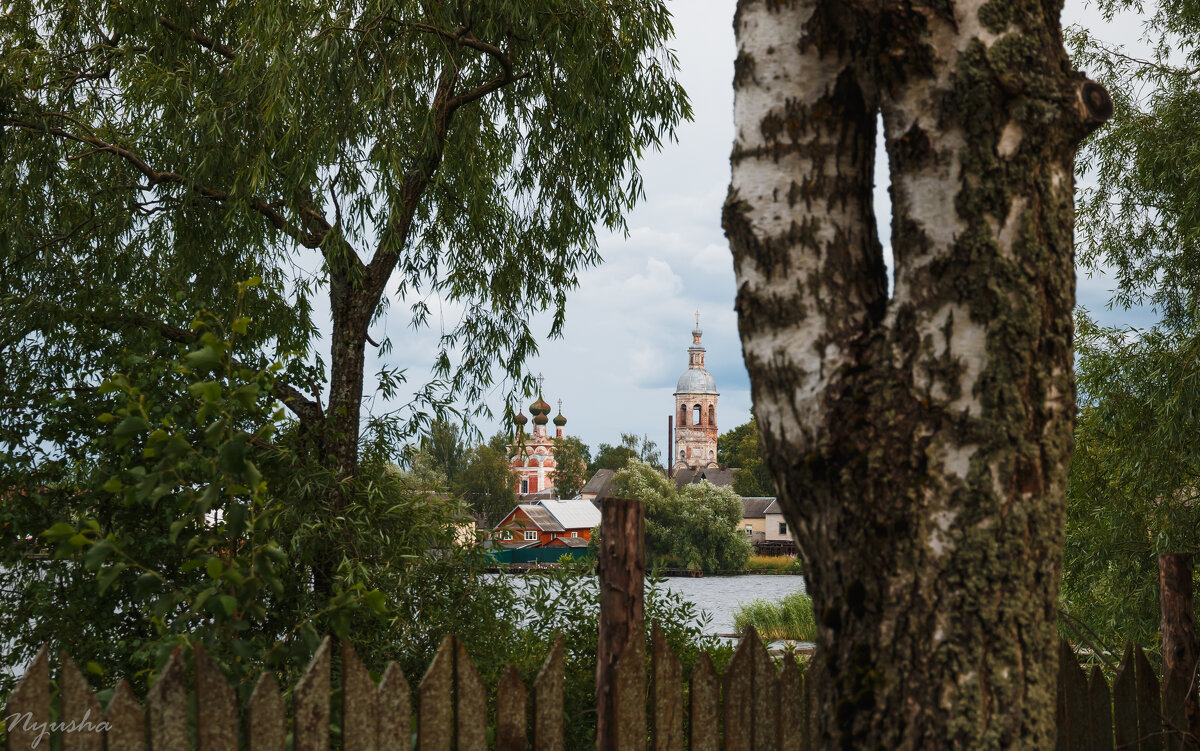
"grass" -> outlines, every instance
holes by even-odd
[[[799,558],[794,556],[774,556],[752,555],[746,565],[746,569],[752,571],[759,570],[784,571],[800,573],[803,569]]]
[[[780,640],[811,641],[815,640],[815,622],[811,599],[805,593],[798,592],[785,596],[781,601],[773,602],[762,598],[740,607],[734,614],[735,629],[739,632],[744,632],[747,626],[753,625],[762,639],[766,641]]]

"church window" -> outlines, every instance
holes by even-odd
[[[693,425],[699,425],[703,424],[703,416],[702,407],[699,405],[695,405],[693,409]]]
[[[526,479],[521,481],[521,494],[529,494],[529,481]]]
[[[688,411],[686,405],[680,405],[680,411],[679,422],[680,426],[686,426],[688,423]]]
[[[715,405],[710,404],[708,408],[708,424],[711,426],[716,424],[715,411]]]
[[[681,459],[685,458],[685,451],[681,449],[679,453]]]

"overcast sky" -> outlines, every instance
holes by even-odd
[[[730,176],[728,156],[732,142],[732,62],[736,53],[732,28],[734,0],[679,0],[671,2],[677,34],[671,45],[679,57],[679,77],[693,104],[695,120],[680,127],[678,141],[642,161],[646,199],[629,217],[629,237],[602,235],[599,242],[604,264],[581,274],[579,288],[569,296],[563,338],[544,342],[529,369],[545,376],[544,397],[553,404],[561,398],[568,431],[594,448],[599,442],[616,443],[622,431],[649,435],[663,450],[676,380],[686,368],[694,311],[699,311],[708,365],[720,389],[718,424],[722,432],[749,420],[749,379],[742,361],[734,311],[735,283],[730,253],[720,226],[720,211]],[[1082,23],[1106,40],[1136,44],[1137,19],[1107,25],[1082,0],[1068,0],[1063,24]],[[1107,324],[1148,323],[1148,314],[1107,313],[1110,284],[1106,279],[1080,277],[1077,299]],[[886,247],[889,212],[886,190],[886,162],[881,160],[876,178],[876,206]],[[429,363],[397,361],[408,337],[396,330],[397,348],[386,360],[390,365],[412,365],[414,379]],[[502,409],[503,394],[496,391],[493,408]],[[497,424],[481,424],[485,436],[495,432]],[[539,323],[541,332],[549,329],[548,319]],[[406,350],[419,356],[421,347]]]

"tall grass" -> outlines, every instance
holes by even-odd
[[[794,592],[776,603],[762,598],[740,607],[734,614],[734,624],[738,632],[744,632],[747,626],[753,625],[762,639],[769,640],[813,641],[815,637],[815,622],[811,598],[803,592]]]
[[[775,556],[753,555],[747,561],[746,569],[752,571],[759,570],[786,571],[800,573],[803,568],[799,558],[795,556]]]

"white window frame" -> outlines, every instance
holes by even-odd
[[[539,538],[539,533],[535,530],[526,530],[524,533],[524,541],[537,541]]]
[[[577,531],[573,531],[571,532],[571,536],[572,538],[576,538],[579,536]]]
[[[788,534],[786,522],[779,522],[779,534],[784,535]]]
[[[500,533],[500,540],[510,541],[513,539],[511,530],[502,530]]]

